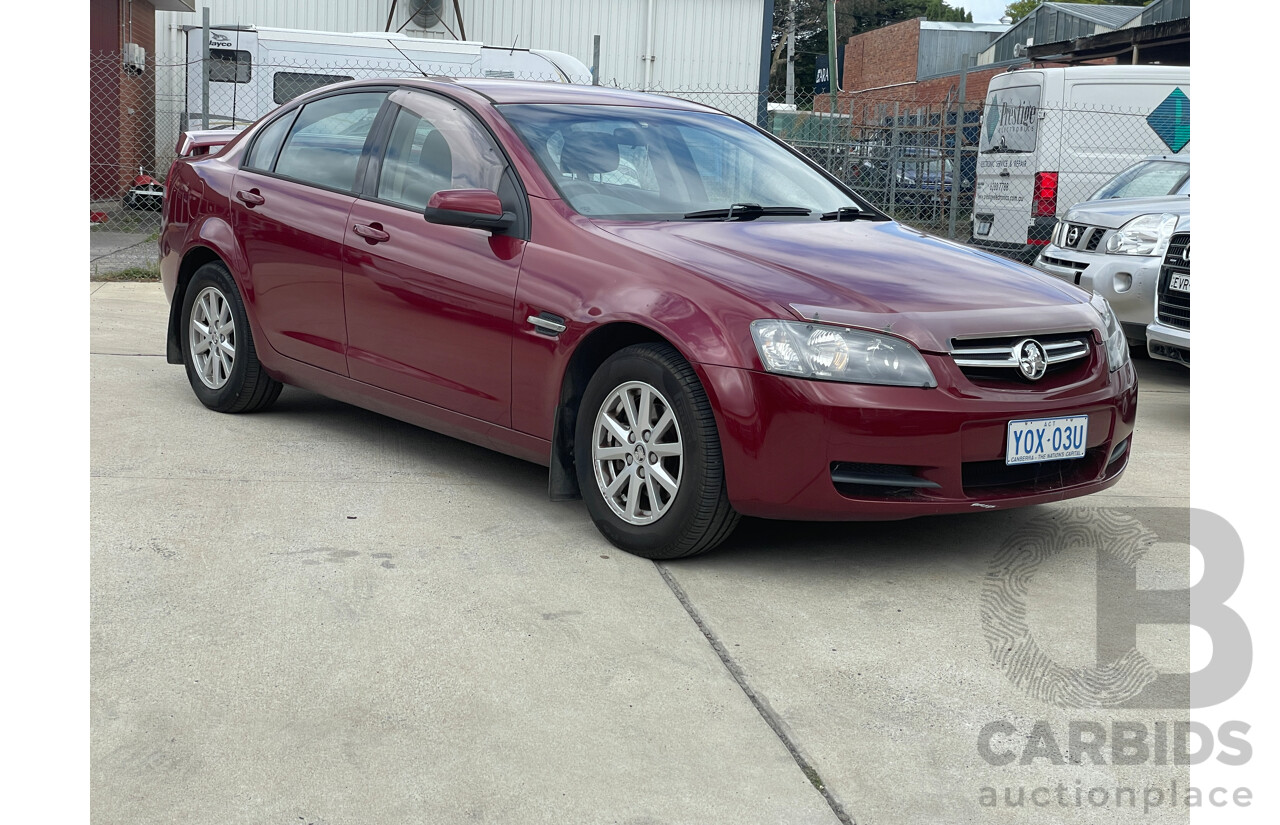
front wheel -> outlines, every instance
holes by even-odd
[[[675,559],[709,551],[729,536],[739,519],[728,500],[718,436],[709,401],[692,367],[668,344],[640,344],[620,350],[603,363],[588,384],[579,411],[575,437],[575,465],[584,500],[596,526],[609,541],[628,552],[650,559]]]
[[[185,291],[182,310],[183,328],[181,338],[183,359],[190,384],[199,400],[214,411],[233,413],[258,411],[269,407],[280,394],[283,385],[264,372],[257,357],[245,309],[235,283],[227,269],[219,262],[210,262],[200,267],[194,274]]]

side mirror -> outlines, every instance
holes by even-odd
[[[505,211],[496,193],[483,189],[454,189],[438,191],[431,196],[424,210],[424,217],[428,222],[436,224],[501,231],[508,229],[515,224],[515,214]]]

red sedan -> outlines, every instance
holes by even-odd
[[[168,176],[161,243],[163,283],[169,300],[168,361],[184,364],[198,400],[220,412],[262,411],[288,383],[548,466],[552,499],[582,497],[601,532],[618,547],[653,559],[706,552],[729,536],[740,515],[823,520],[893,519],[1021,506],[1083,495],[1114,485],[1127,465],[1136,408],[1136,382],[1123,333],[1106,302],[1027,268],[897,224],[785,144],[736,118],[687,101],[602,88],[504,80],[396,80],[329,86],[285,104],[212,154],[177,161]]]

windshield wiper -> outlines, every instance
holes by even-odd
[[[844,206],[832,211],[823,213],[820,217],[821,220],[828,221],[833,220],[838,222],[851,221],[865,218],[869,220],[873,216],[858,207],[848,206]]]
[[[730,220],[752,220],[765,216],[806,216],[811,214],[812,210],[803,207],[785,206],[764,206],[754,203],[735,203],[724,209],[705,210],[687,213],[682,217],[689,220],[711,219]]]

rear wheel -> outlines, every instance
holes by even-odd
[[[672,559],[704,553],[728,538],[739,518],[728,502],[718,436],[709,401],[691,366],[668,344],[640,344],[623,349],[604,362],[588,384],[579,411],[575,442],[575,461],[580,489],[595,524],[609,541],[628,552],[651,559]]]
[[[220,262],[211,262],[199,268],[186,288],[182,310],[183,328],[181,338],[184,363],[192,389],[203,404],[213,410],[231,413],[259,411],[270,406],[280,394],[282,385],[263,370],[257,356],[243,303],[231,275]]]

